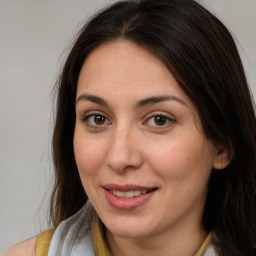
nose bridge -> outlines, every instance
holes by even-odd
[[[117,125],[115,129],[113,129],[108,151],[107,156],[107,165],[112,169],[116,171],[122,171],[128,168],[135,169],[139,167],[141,163],[141,156],[138,147],[136,143],[136,135],[137,131],[133,126],[123,123],[124,124]]]

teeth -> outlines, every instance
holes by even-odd
[[[134,197],[134,191],[127,191],[125,192],[124,193],[124,197],[126,198],[130,198]]]
[[[110,190],[112,193],[113,194],[118,197],[123,198],[130,198],[141,195],[142,194],[146,194],[147,192],[147,190],[143,190],[139,191],[141,190],[129,191],[124,191]]]
[[[135,190],[134,192],[134,196],[138,196],[142,193],[138,190]]]

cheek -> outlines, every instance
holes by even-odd
[[[212,169],[214,153],[212,151],[212,147],[203,139],[199,138],[192,137],[182,138],[183,139],[176,138],[168,142],[164,142],[156,148],[152,148],[148,147],[148,155],[152,156],[148,158],[151,166],[161,176],[166,177],[170,177],[175,178],[180,180],[184,179],[188,179],[193,177],[196,178],[200,176],[209,175],[209,171]]]
[[[205,144],[203,140],[194,139],[179,141],[170,143],[162,144],[160,148],[158,148],[153,151],[149,148],[148,152],[151,152],[151,157],[149,158],[150,168],[163,180],[162,188],[166,196],[166,200],[171,207],[167,211],[168,215],[170,209],[178,209],[172,213],[174,214],[193,208],[194,204],[199,207],[203,207],[207,192],[209,179],[212,167],[212,157],[214,156],[209,153],[210,148]]]
[[[104,160],[104,154],[103,149],[101,150],[98,145],[96,141],[91,141],[87,138],[83,138],[83,136],[79,136],[79,132],[75,132],[74,139],[74,150],[75,158],[79,173],[81,177],[82,180],[84,176],[96,176]]]
[[[74,150],[75,158],[78,170],[82,184],[87,195],[91,200],[96,194],[96,189],[98,185],[98,179],[101,167],[104,160],[103,151],[99,149],[99,145],[94,142],[90,142],[89,138],[84,138],[75,133],[74,140]]]

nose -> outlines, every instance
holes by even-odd
[[[109,148],[107,154],[106,162],[109,168],[110,168],[114,171],[118,172],[122,172],[126,170],[133,170],[137,169],[141,166],[143,162],[142,153],[139,149],[138,137],[136,137],[136,132],[129,129],[119,129],[115,131],[111,137],[111,141],[109,143]]]

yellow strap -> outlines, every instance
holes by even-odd
[[[203,256],[203,255],[206,250],[206,249],[208,246],[212,238],[212,232],[208,234],[208,235],[199,249],[194,255],[195,256]]]
[[[39,234],[37,238],[36,247],[36,256],[47,256],[49,248],[53,233],[53,229],[49,229]]]
[[[103,234],[104,231],[102,229],[100,220],[96,212],[94,212],[92,220],[92,226],[93,242],[95,253],[96,256],[111,256],[111,254],[109,250],[105,240]]]
[[[47,256],[50,244],[54,230],[53,229],[49,229],[39,234],[37,238],[36,249],[36,256]],[[208,235],[199,249],[194,255],[195,256],[203,256],[204,253],[210,242],[212,238],[212,232],[208,234]],[[95,241],[95,233],[94,235],[94,243]],[[105,247],[104,245],[103,247]]]

